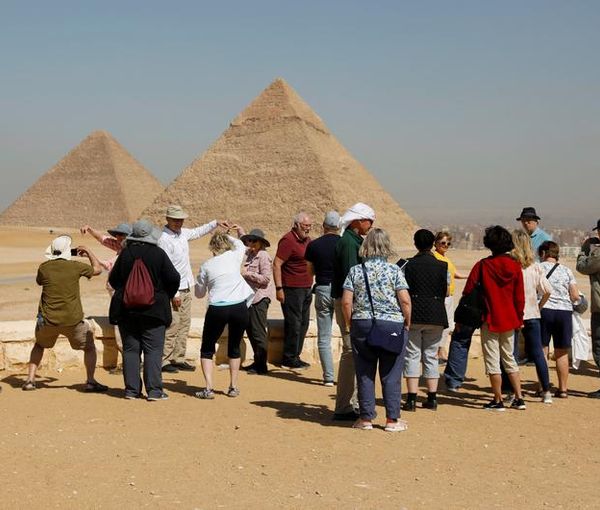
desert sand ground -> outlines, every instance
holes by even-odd
[[[112,388],[105,396],[82,393],[83,370],[44,371],[41,389],[28,393],[19,390],[25,373],[1,372],[0,477],[3,482],[0,500],[3,508],[234,508],[597,508],[597,479],[600,468],[600,443],[597,432],[600,409],[597,402],[586,398],[584,393],[598,388],[597,370],[589,363],[570,377],[571,398],[546,406],[528,395],[526,411],[508,411],[501,415],[480,410],[490,391],[481,360],[471,360],[463,394],[441,396],[438,412],[423,410],[403,415],[410,427],[407,432],[392,435],[381,430],[359,431],[330,421],[336,389],[321,387],[318,367],[299,373],[274,368],[268,377],[241,375],[241,396],[233,400],[220,393],[214,401],[199,401],[191,395],[203,384],[200,373],[178,374],[164,378],[170,400],[156,403],[123,400],[121,377],[99,369],[97,378]],[[33,277],[52,235],[43,229],[2,229],[0,236],[0,320],[29,319],[35,316],[39,291]],[[87,314],[104,314],[108,305],[103,276],[82,284],[84,307]],[[455,252],[451,256],[465,273],[482,252]],[[205,240],[192,244],[194,267],[207,255]],[[524,388],[532,389],[536,371],[527,366],[523,372]],[[217,388],[226,389],[227,372],[217,373]],[[202,316],[203,304],[195,300],[193,316]],[[580,286],[587,292],[587,281],[579,275]],[[97,249],[97,243],[88,237],[85,244]],[[385,420],[379,400],[379,425]],[[272,305],[273,318],[281,313]],[[74,235],[75,242],[83,241],[82,236]]]

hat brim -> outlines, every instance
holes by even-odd
[[[242,235],[240,239],[243,243],[257,240],[262,242],[265,246],[266,247],[270,247],[270,242],[264,238],[258,236],[252,235],[246,234],[248,235]]]
[[[541,219],[539,216],[535,215],[521,215],[520,217],[516,218],[516,221],[529,220],[533,220],[531,219],[538,221]]]
[[[148,235],[140,238],[141,237],[132,237],[131,235],[126,238],[126,241],[131,242],[140,242],[148,244],[157,245],[158,241],[158,239],[151,234]]]
[[[124,235],[126,236],[130,235],[130,232],[126,232],[118,230],[107,230],[107,233],[112,236],[120,235]]]
[[[70,249],[63,252],[58,255],[53,254],[51,245],[49,245],[46,249],[44,254],[47,259],[52,260],[62,259],[67,260],[71,260],[71,251]]]
[[[171,215],[167,214],[166,217],[166,218],[177,219],[186,219],[190,216],[189,215],[185,213],[181,213],[179,214]]]

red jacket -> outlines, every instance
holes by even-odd
[[[480,265],[483,264],[482,275],[484,294],[487,311],[484,316],[484,320],[488,325],[489,331],[496,332],[504,332],[522,327],[525,300],[522,270],[520,264],[507,254],[488,257],[477,262],[471,271],[462,295],[470,293],[479,279],[480,271]]]

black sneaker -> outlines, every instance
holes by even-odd
[[[416,412],[417,405],[416,407],[417,401],[415,400],[407,400],[402,406],[402,410],[405,411],[412,412]]]
[[[281,367],[286,368],[299,370],[308,368],[299,360],[294,360],[290,361],[282,361],[281,366]]]
[[[188,371],[192,372],[196,370],[196,367],[185,361],[183,362],[179,362],[171,363],[171,366],[175,367],[178,370],[184,371]]]
[[[523,399],[514,398],[511,403],[511,409],[524,410],[526,410],[526,405]]]
[[[360,416],[359,414],[354,411],[348,411],[350,412],[342,413],[334,413],[333,418],[331,418],[335,421],[353,421],[357,420]]]
[[[162,367],[161,371],[167,373],[178,373],[179,371],[173,364],[169,364]]]
[[[300,359],[297,360],[297,361],[302,368],[308,368],[312,365],[311,364]]]
[[[588,398],[599,399],[600,399],[600,389],[589,393],[587,394]]]
[[[437,399],[433,399],[435,400],[427,400],[423,402],[422,407],[426,409],[430,409],[431,410],[436,411],[438,406]]]
[[[505,407],[503,401],[497,402],[493,400],[488,403],[483,405],[483,408],[486,410],[504,412],[506,408]]]
[[[147,398],[147,401],[155,401],[168,400],[169,398],[168,394],[164,392],[163,391],[160,395],[156,395],[150,396],[150,394]]]

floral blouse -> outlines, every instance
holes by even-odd
[[[376,319],[400,322],[405,322],[398,301],[396,291],[409,288],[402,271],[397,265],[389,263],[383,258],[368,258],[364,263],[366,268]],[[372,312],[366,288],[362,267],[359,263],[351,268],[343,285],[344,289],[353,292],[353,307],[352,320],[372,319]]]

